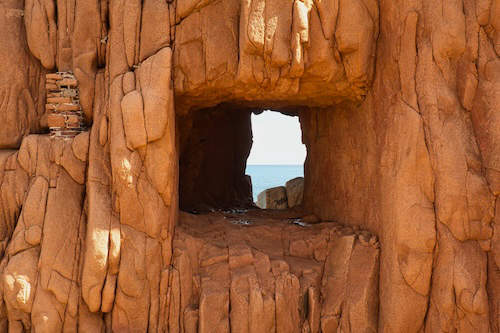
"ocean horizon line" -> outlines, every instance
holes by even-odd
[[[303,164],[257,164],[253,163],[251,164],[247,164],[247,166],[303,166]]]

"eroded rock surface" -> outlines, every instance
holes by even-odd
[[[88,135],[70,140],[53,140],[48,136],[31,135],[25,138],[18,152],[9,156],[10,163],[4,172],[15,172],[18,176],[14,185],[23,192],[17,206],[5,206],[5,213],[9,212],[18,217],[14,229],[7,228],[4,233],[4,241],[8,241],[1,263],[2,271],[1,281],[2,309],[6,316],[2,318],[2,330],[16,331],[20,332],[33,330],[43,332],[74,331],[81,327],[97,330],[104,325],[102,315],[90,313],[81,296],[80,287],[80,278],[86,229],[86,216],[84,206],[85,180],[88,144]],[[77,139],[78,150],[84,154],[75,154],[73,147]]]
[[[24,9],[21,1],[3,1],[0,5],[0,47],[0,93],[0,121],[1,125],[0,136],[0,149],[13,148],[18,148],[24,135],[39,131],[41,118],[44,113],[45,89],[45,80],[42,65],[34,59],[28,48],[27,35],[25,31],[23,17]]]
[[[496,332],[500,331],[500,0],[167,0],[3,0],[0,9],[0,332],[193,332]],[[302,205],[278,213],[246,209],[252,206],[251,185],[244,172],[252,141],[250,114],[270,108],[299,118],[307,151]],[[49,138],[46,107],[55,103],[45,79],[57,72],[72,72],[76,78],[85,131],[72,138]],[[194,213],[213,211],[199,215],[179,213],[179,206]]]
[[[175,90],[179,100],[178,111],[182,112],[189,106],[210,106],[228,100],[241,100],[251,102],[266,101],[278,106],[322,106],[340,103],[346,100],[355,101],[362,100],[373,77],[376,41],[379,33],[379,10],[375,0],[341,1],[337,0],[325,1],[240,0],[210,1],[191,0],[176,6],[174,15],[175,19]]]
[[[355,230],[335,223],[305,224],[300,225],[291,223],[294,219],[284,219],[282,215],[250,211],[244,214],[220,214],[194,215],[182,213],[175,234],[170,294],[169,331],[187,331],[193,328],[201,332],[225,331],[242,332],[313,332],[330,332],[338,330],[357,332],[377,330],[379,245],[375,236],[365,231]]]

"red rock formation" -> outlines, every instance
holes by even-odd
[[[227,331],[242,332],[499,332],[500,322],[500,0],[245,0],[126,0],[5,0],[0,2],[0,307],[0,331],[161,332]],[[243,172],[251,144],[250,111],[269,108],[299,117],[308,154],[305,167],[303,206],[282,212],[252,210],[239,214],[216,212],[196,216],[177,212],[182,208],[234,208],[251,204],[250,186]],[[88,130],[72,138],[49,138],[46,105],[52,103],[45,86],[46,73],[73,72],[77,81],[80,103]],[[289,224],[291,217],[319,224]]]

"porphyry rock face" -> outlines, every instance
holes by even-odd
[[[375,236],[366,231],[357,230],[334,223],[325,223],[313,225],[293,224],[279,216],[252,211],[245,214],[227,214],[213,213],[206,215],[182,214],[174,238],[173,268],[171,278],[169,325],[170,332],[197,330],[203,332],[225,331],[242,332],[333,332],[338,330],[356,332],[377,331],[379,245]]]
[[[0,120],[1,127],[0,134],[0,149],[13,148],[19,148],[23,136],[40,130],[40,119],[44,111],[45,80],[42,66],[35,59],[28,49],[27,38],[23,22],[24,9],[21,1],[3,1],[0,5],[0,47]]]
[[[494,0],[121,0],[3,0],[0,5],[0,332],[17,332],[498,332],[500,328],[500,0]],[[268,108],[299,117],[307,153],[304,174],[302,203],[291,210],[265,211],[252,207],[251,183],[244,169],[252,143],[250,114]],[[77,108],[78,119],[64,113],[64,124],[47,112],[68,102],[55,95],[59,72],[73,73],[79,97],[62,108]],[[48,131],[78,125],[79,133],[51,138]],[[179,207],[190,211],[201,215],[179,213]]]
[[[362,99],[373,77],[376,44],[379,28],[379,10],[376,0],[337,1],[304,1],[260,0],[242,1],[238,0],[210,1],[180,1],[175,9],[175,89],[179,102],[179,112],[188,106],[211,105],[227,100],[266,101],[282,106],[324,106],[349,100],[354,101]]]

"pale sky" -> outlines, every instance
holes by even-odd
[[[265,111],[259,115],[252,114],[251,119],[252,123],[253,143],[247,164],[251,165],[260,164],[271,164],[294,165],[303,164],[306,156],[306,149],[301,140],[301,131],[298,117],[293,117],[284,115],[278,112],[269,111]]]

